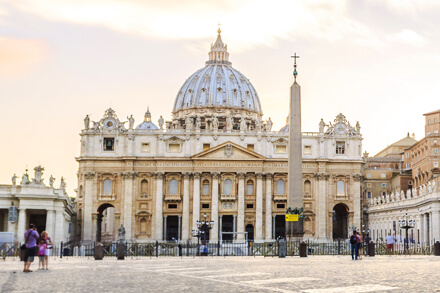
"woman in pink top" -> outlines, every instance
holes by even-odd
[[[48,235],[48,233],[47,231],[43,231],[41,234],[41,236],[44,240],[46,245],[45,256],[45,262],[46,270],[48,270],[48,258],[50,255],[52,248],[53,244],[51,239]]]

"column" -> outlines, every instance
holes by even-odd
[[[265,239],[269,241],[273,239],[272,236],[272,227],[273,223],[272,218],[273,220],[272,213],[272,174],[268,173],[266,173],[266,208],[265,213],[266,211],[265,224]]]
[[[189,238],[189,195],[190,197],[189,192],[190,188],[189,187],[189,183],[190,173],[185,173],[183,177],[184,177],[183,184],[183,197],[182,210],[183,208],[182,215],[182,230],[181,239],[186,242]]]
[[[95,177],[95,172],[84,172],[85,182],[85,189],[82,222],[83,236],[82,238],[84,242],[92,242],[92,220],[93,204],[93,200],[96,196],[97,191],[94,187],[95,180],[96,176]]]
[[[181,240],[183,235],[182,235],[181,231],[183,230],[181,229],[182,223],[182,217],[180,216],[178,216],[178,228],[177,241],[180,241]]]
[[[194,182],[193,191],[193,207],[192,226],[192,230],[197,230],[197,220],[199,220],[200,216],[200,173],[196,172],[195,171],[193,178]]]
[[[46,219],[46,230],[48,233],[49,237],[53,237],[54,233],[53,235],[53,210],[47,210]]]
[[[256,189],[256,212],[255,233],[255,240],[258,241],[263,241],[263,188],[263,174],[261,173],[257,173],[256,176],[257,180]]]
[[[318,210],[317,215],[318,221],[318,235],[317,235],[319,239],[326,239],[327,237],[326,229],[327,225],[327,198],[326,194],[327,180],[329,175],[325,173],[319,173],[316,177],[318,180]]]
[[[240,240],[244,240],[245,238],[243,232],[245,231],[244,222],[245,219],[244,214],[244,208],[245,198],[244,200],[245,192],[245,184],[244,179],[245,177],[245,173],[239,173],[238,176],[238,190],[237,211],[237,232],[242,233],[237,235],[237,239]]]
[[[18,222],[18,228],[16,237],[17,241],[22,242],[25,240],[24,235],[24,234],[26,230],[26,209],[22,208],[19,209]]]
[[[425,214],[421,214],[420,217],[420,233],[421,238],[420,242],[423,243],[427,242],[426,241],[426,235],[425,231],[426,221]]]
[[[160,237],[162,238],[158,240],[165,240],[166,242],[167,238],[167,217],[163,217],[163,237]]]
[[[236,225],[237,227],[237,216],[235,215],[233,215],[233,231],[234,233],[237,232]],[[235,239],[236,241],[237,237],[236,234],[233,234],[233,239]]]
[[[61,208],[60,210],[56,210],[55,219],[56,217],[55,226],[55,234],[52,240],[58,242],[66,240],[64,238],[64,225],[65,221],[63,213],[64,212]]]
[[[126,233],[126,240],[131,241],[132,239],[132,229],[133,207],[133,179],[137,178],[137,173],[135,172],[123,172],[122,177],[125,181],[124,188],[125,186],[124,193],[124,214],[123,221]]]
[[[353,217],[353,222],[354,226],[358,229],[360,229],[361,225],[361,216],[362,212],[361,205],[361,193],[360,182],[361,176],[358,174],[354,174],[353,177],[354,182],[353,185],[353,190],[354,188],[353,195],[353,206],[354,210]]]
[[[155,210],[156,214],[155,221],[155,239],[159,241],[163,240],[164,235],[163,232],[164,227],[163,226],[163,181],[164,173],[157,173],[156,178],[156,187]]]
[[[218,181],[219,175],[219,173],[213,171],[212,176],[212,199],[211,218],[214,222],[214,226],[211,230],[210,240],[214,242],[214,241],[218,241],[219,228],[218,223],[218,211],[219,191],[218,189],[219,185]]]
[[[275,235],[276,221],[276,217],[274,214],[272,217],[272,239],[275,239]]]
[[[222,219],[223,215],[220,215],[219,218],[219,240],[222,241]]]

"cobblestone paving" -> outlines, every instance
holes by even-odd
[[[353,262],[349,256],[317,256],[304,258],[295,257],[279,258],[228,257],[139,258],[128,258],[119,261],[113,258],[96,261],[92,258],[73,258],[51,259],[48,271],[38,271],[38,261],[31,265],[32,273],[22,273],[23,263],[12,259],[0,262],[0,292],[183,292],[292,292],[319,293],[352,292],[440,292],[440,257],[428,256],[378,256]]]

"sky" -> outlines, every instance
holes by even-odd
[[[219,22],[221,26],[223,42],[227,43],[232,66],[248,77],[258,92],[265,118],[271,117],[275,130],[284,126],[289,102],[289,88],[292,82],[293,53],[298,53],[298,82],[301,86],[302,102],[302,131],[316,132],[321,118],[328,123],[342,112],[353,126],[359,120],[363,137],[363,150],[372,155],[411,132],[420,140],[424,135],[424,113],[439,109],[440,75],[440,0],[356,0],[280,0],[276,1],[250,0],[219,1],[195,0],[150,1],[134,0],[0,0],[0,122],[3,127],[0,146],[0,184],[10,184],[13,173],[21,177],[27,167],[33,178],[33,168],[41,164],[45,169],[43,177],[47,183],[51,174],[56,178],[55,187],[59,187],[61,175],[65,178],[70,196],[75,196],[77,164],[75,160],[80,150],[80,132],[84,125],[83,120],[87,114],[95,121],[100,119],[107,108],[112,107],[122,120],[132,114],[136,125],[142,122],[144,113],[149,105],[154,123],[161,115],[170,120],[174,100],[185,79],[204,66],[211,43],[215,41]]]

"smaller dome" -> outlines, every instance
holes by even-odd
[[[148,106],[147,111],[144,116],[144,121],[136,127],[136,130],[157,130],[159,129],[158,126],[151,122],[151,114]]]
[[[289,125],[286,125],[282,127],[279,131],[280,132],[288,132],[289,130]]]

